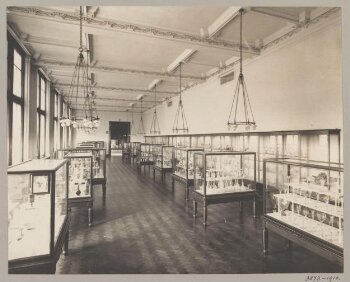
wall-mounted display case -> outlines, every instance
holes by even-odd
[[[266,158],[294,157],[311,160],[330,162],[342,162],[342,147],[340,129],[323,129],[321,130],[306,130],[284,131],[258,132],[241,132],[206,134],[190,134],[186,135],[190,140],[190,146],[196,148],[202,148],[208,151],[224,150],[243,151],[257,152],[257,181],[260,183],[258,187],[262,191],[263,173],[263,160]],[[176,145],[176,138],[184,135],[164,135],[164,137],[169,137],[169,145]],[[151,141],[155,136],[145,136],[145,139]]]
[[[69,160],[68,163],[68,205],[71,209],[71,207],[84,207],[84,206],[88,208],[88,225],[91,226],[92,224],[92,213],[93,201],[92,178],[92,170],[93,158],[91,152],[70,152],[64,156]]]
[[[173,157],[173,148],[175,147],[168,145],[153,145],[152,148],[154,162],[153,171],[153,178],[155,181],[155,172],[157,171],[161,173],[161,178],[163,184],[165,181],[165,174],[172,171]]]
[[[194,153],[197,152],[203,151],[203,149],[189,148],[174,148],[173,157],[173,164],[172,185],[172,189],[174,189],[175,181],[179,182],[184,184],[185,188],[185,199],[188,200],[189,198],[189,188],[193,186],[194,180],[194,166],[193,161],[194,157]]]
[[[92,149],[84,148],[74,148],[72,149],[61,149],[56,151],[56,158],[60,159],[65,158],[66,155],[74,153],[91,153],[92,157],[92,184],[93,186],[100,185],[102,186],[103,193],[103,197],[105,200],[106,192],[107,177],[106,174],[106,149],[100,149],[96,148]]]
[[[194,152],[194,190],[193,195],[194,213],[194,217],[196,216],[197,206],[197,201],[203,204],[204,221],[203,224],[207,226],[207,205],[214,204],[238,201],[253,200],[253,210],[254,218],[256,215],[255,203],[256,199],[256,153],[252,152],[221,152]]]
[[[328,164],[323,162],[309,161],[299,159],[285,158],[279,159],[269,159],[264,161],[264,188],[263,209],[264,213],[263,220],[263,231],[264,253],[268,254],[268,230],[274,232],[314,252],[327,258],[332,261],[343,265],[343,249],[344,215],[343,211],[344,205],[343,164]],[[269,175],[269,171],[278,171],[278,174]]]
[[[8,249],[9,273],[54,273],[56,268],[56,264],[62,249],[64,244],[66,253],[68,249],[68,237],[69,217],[67,207],[67,160],[56,160],[36,159],[13,166],[8,169]]]

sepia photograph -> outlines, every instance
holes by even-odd
[[[7,212],[7,229],[4,221],[4,248],[8,279],[20,274],[112,274],[114,282],[123,274],[131,274],[142,280],[142,274],[166,274],[164,280],[175,274],[288,274],[290,281],[342,281],[344,272],[345,221],[344,126],[344,29],[345,8],[340,3],[328,4],[309,1],[274,4],[230,1],[190,2],[105,3],[101,1],[46,1],[44,5],[34,1],[7,1],[4,10],[2,51],[4,75],[3,116],[4,173],[7,183],[3,199]]]

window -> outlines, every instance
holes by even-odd
[[[62,146],[63,148],[67,148],[67,127],[63,127],[62,130]],[[68,116],[67,113],[67,106],[66,102],[63,101],[62,106],[62,115],[66,117]]]
[[[21,49],[11,37],[8,37],[8,108],[8,165],[13,165],[23,161],[23,144],[24,102],[23,92],[24,88],[24,55]]]
[[[46,85],[46,81],[43,75],[39,72],[38,77],[39,81],[38,85],[37,106],[37,136],[38,144],[37,142],[38,152],[38,158],[40,158],[45,157],[46,151],[46,100],[47,96]]]
[[[54,148],[55,150],[60,149],[60,127],[59,120],[60,112],[59,96],[57,92],[58,91],[54,91]]]

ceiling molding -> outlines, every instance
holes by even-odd
[[[132,111],[124,110],[126,111],[114,110],[98,110],[98,112],[112,112],[125,113],[129,113],[140,114],[140,112],[136,111]],[[74,110],[80,111],[84,111],[84,109],[82,108],[78,108]]]
[[[155,77],[160,78],[178,78],[178,75],[168,73],[164,72],[157,72],[153,71],[141,70],[132,69],[116,67],[96,65],[90,65],[89,67],[91,71],[109,72],[116,73],[126,73],[136,75],[142,75]],[[49,66],[70,67],[74,67],[76,63],[72,62],[67,62],[48,59],[41,59],[37,61],[36,60],[35,65],[40,67],[45,66]],[[207,79],[204,77],[188,75],[184,74],[181,78],[193,80],[199,80],[204,81]]]
[[[95,87],[94,85],[94,90],[99,90],[116,91],[120,91],[138,93],[142,93],[153,94],[153,91],[146,89],[127,88],[117,87],[106,86],[102,86],[96,85]],[[166,91],[159,91],[158,94],[174,95],[178,95],[179,93],[180,92]],[[55,83],[55,85],[62,87],[69,87],[72,85],[68,83]],[[82,84],[81,87],[83,87]]]
[[[102,28],[110,30],[136,34],[167,40],[179,41],[188,43],[192,45],[201,45],[210,48],[214,48],[230,50],[236,53],[239,53],[239,43],[234,43],[226,41],[208,38],[197,35],[180,32],[153,27],[140,25],[132,23],[120,22],[110,19],[100,19],[88,17],[84,17],[83,20],[86,26],[93,28]],[[79,23],[79,17],[78,13],[70,13],[52,9],[45,9],[37,7],[30,7],[8,6],[7,11],[14,14],[44,19],[46,20],[70,23],[78,25]],[[248,46],[243,46],[242,52],[253,55],[259,55],[261,51],[254,47]]]
[[[135,99],[125,99],[119,98],[95,97],[94,100],[108,101],[112,101],[129,102],[133,102],[135,104],[139,102],[139,100]],[[82,96],[73,96],[72,99],[84,100],[85,98]],[[144,103],[150,103],[154,104],[154,101],[152,100],[150,101],[146,100],[141,101]],[[160,104],[163,102],[161,101],[157,101],[158,104]],[[68,97],[62,94],[60,95],[66,98]]]

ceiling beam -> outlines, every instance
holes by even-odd
[[[266,15],[277,18],[290,23],[297,24],[299,23],[299,16],[296,17],[287,13],[285,13],[280,10],[275,10],[270,8],[260,7],[254,7],[250,8],[250,11]]]
[[[207,29],[207,37],[210,38],[214,38],[218,37],[224,27],[226,26],[239,15],[239,11],[242,7],[230,7],[224,11]]]
[[[171,78],[178,78],[178,75],[168,73],[164,72],[159,72],[144,70],[129,69],[125,68],[116,67],[108,66],[94,65],[90,65],[90,70],[96,72],[124,73],[135,75],[142,75],[147,76],[156,77],[160,79]],[[35,61],[35,65],[41,67],[45,66],[50,67],[50,66],[65,67],[74,68],[75,64],[74,62],[67,62],[48,59],[43,58],[36,62]],[[182,78],[192,80],[196,80],[205,81],[206,77],[194,76],[190,75],[182,74]]]
[[[127,88],[118,87],[104,86],[99,86],[97,85],[93,87],[95,88],[93,89],[98,90],[116,91],[120,91],[138,93],[143,93],[152,94],[155,93],[151,90],[145,89]],[[174,95],[178,95],[179,93],[180,92],[166,91],[159,91],[158,94]],[[62,87],[70,87],[70,84],[68,83],[55,83],[55,85]],[[81,84],[80,87],[83,87]]]
[[[124,110],[126,111],[116,110],[111,110],[105,109],[107,110],[98,110],[98,112],[112,112],[127,113],[133,113],[138,114],[141,112],[134,111]],[[74,110],[80,111],[84,111],[85,110],[81,108],[78,108]]]
[[[198,45],[210,48],[229,50],[235,53],[239,54],[239,44],[226,41],[208,38],[203,38],[202,36],[170,30],[162,29],[154,27],[140,25],[132,23],[120,22],[110,19],[93,18],[88,16],[83,19],[85,30],[92,28],[102,29],[145,36],[158,38],[164,40],[168,40],[184,42],[191,45]],[[79,13],[69,13],[61,10],[53,9],[48,9],[39,7],[10,6],[6,8],[8,12],[17,15],[40,19],[50,21],[61,22],[78,25],[79,23]],[[259,55],[261,52],[254,47],[248,46],[243,46],[243,53],[254,55]]]

